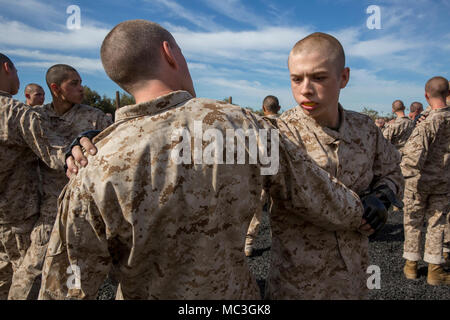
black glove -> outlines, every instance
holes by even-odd
[[[402,201],[398,200],[392,190],[388,187],[384,185],[377,187],[373,192],[378,199],[379,199],[385,206],[388,211],[392,204],[393,205],[401,209],[405,206],[404,205]]]
[[[382,201],[379,200],[374,193],[371,193],[361,198],[364,209],[363,219],[365,219],[367,224],[368,224],[376,231],[370,236],[372,237],[380,231],[384,226],[387,220],[388,216],[388,211]]]
[[[64,168],[65,172],[66,172],[68,168],[67,165],[67,157],[68,159],[71,155],[72,157],[72,149],[76,146],[80,146],[81,148],[80,140],[84,137],[89,138],[87,139],[91,140],[98,135],[101,131],[99,130],[91,130],[82,133],[75,139],[74,140],[68,148],[65,154],[65,161]]]

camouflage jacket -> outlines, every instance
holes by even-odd
[[[50,147],[56,139],[48,129],[49,124],[33,109],[14,99],[8,93],[0,92],[0,192],[0,224],[16,223],[38,213],[38,178],[36,170],[37,156],[48,165],[54,168],[62,169],[64,156],[61,147]]]
[[[194,99],[186,91],[176,91],[146,103],[123,107],[116,112],[116,121],[95,139],[99,154],[88,157],[90,164],[68,183],[61,195],[58,214],[44,265],[40,299],[95,299],[99,287],[111,269],[119,282],[123,299],[259,299],[259,291],[248,267],[244,253],[245,238],[249,224],[255,212],[261,208],[260,198],[263,188],[267,187],[276,202],[282,202],[290,215],[301,215],[313,224],[328,226],[332,228],[354,230],[359,227],[363,210],[359,197],[313,163],[310,158],[289,141],[280,136],[270,123],[245,109],[209,99]],[[280,140],[279,157],[279,168],[270,175],[261,175],[268,162],[261,157],[252,158],[253,147],[247,138],[242,148],[234,141],[245,141],[233,137],[239,130],[263,136],[265,130],[270,131],[269,153],[278,154],[275,141]],[[79,270],[80,280],[79,285],[68,290],[66,284],[70,276],[66,271],[70,264],[73,270]],[[225,150],[213,148],[219,141],[230,143]],[[240,162],[240,153],[246,161]]]
[[[404,149],[404,155],[401,166],[403,174],[405,178],[405,188],[413,192],[429,194],[446,194],[450,193],[450,127],[450,107],[431,111],[425,120],[417,125],[414,130]]]
[[[272,264],[268,281],[268,293],[272,299],[357,299],[364,298],[366,293],[366,272],[368,261],[368,238],[354,229],[336,228],[332,225],[315,225],[300,215],[286,214],[284,207],[275,202],[272,211]],[[339,105],[341,120],[340,129],[336,131],[319,125],[311,118],[305,115],[299,106],[283,113],[279,122],[280,129],[300,149],[305,150],[316,163],[349,188],[359,194],[371,187],[386,185],[400,197],[403,191],[403,178],[399,167],[400,155],[391,144],[384,139],[381,132],[369,117],[355,112],[345,110]],[[314,192],[310,197],[316,197]],[[283,130],[284,122],[286,126]],[[346,215],[345,210],[342,215]]]
[[[112,119],[106,116],[100,109],[80,104],[75,105],[63,115],[59,115],[55,112],[51,103],[35,109],[50,125],[49,130],[51,130],[58,140],[57,146],[66,151],[70,144],[80,133],[91,130],[103,130],[112,123]],[[42,208],[41,213],[46,212],[55,218],[57,210],[56,205],[58,197],[67,182],[69,181],[65,174],[64,170],[55,170],[50,168],[41,162],[40,169],[43,196],[41,204]]]
[[[405,144],[412,132],[414,128],[414,124],[412,120],[405,116],[406,117],[397,117],[393,123],[389,124],[383,132],[384,137],[389,141],[402,153],[402,150]]]

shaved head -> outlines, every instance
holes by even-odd
[[[410,112],[413,113],[417,112],[419,113],[423,111],[423,107],[422,103],[418,102],[413,102],[410,106]]]
[[[46,82],[50,90],[51,91],[52,91],[51,86],[52,82],[60,86],[62,82],[66,80],[72,72],[74,72],[78,73],[76,69],[68,65],[62,64],[58,64],[49,68],[46,75]]]
[[[28,84],[25,88],[24,92],[26,93],[24,94],[30,94],[38,90],[38,89],[43,90],[43,89],[40,85],[33,83]]]
[[[141,80],[150,80],[155,78],[158,73],[161,60],[161,48],[164,41],[167,41],[171,46],[176,44],[174,38],[166,29],[155,23],[144,20],[129,20],[121,23],[111,30],[104,40],[101,49],[101,58],[104,69],[108,76],[121,87],[128,92]]]
[[[319,52],[328,55],[329,58],[336,67],[338,74],[340,74],[345,67],[345,55],[344,50],[340,42],[334,37],[325,33],[318,32],[311,34],[297,42],[291,51],[290,57],[294,55],[305,53],[305,54]]]
[[[263,100],[263,106],[266,111],[267,109],[267,111],[275,114],[278,113],[279,109],[280,109],[279,102],[278,98],[274,96],[270,95]]]
[[[10,67],[13,67],[14,65],[12,61],[11,62],[10,58],[5,55],[1,53],[0,54],[0,65],[2,66],[5,62],[9,64]]]
[[[425,87],[425,91],[431,99],[432,98],[441,98],[445,100],[446,100],[447,97],[449,92],[449,83],[447,79],[443,77],[438,76],[432,78],[427,82]]]
[[[399,100],[397,100],[393,102],[392,107],[393,112],[399,112],[405,110],[405,107],[403,101]]]

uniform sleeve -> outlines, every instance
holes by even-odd
[[[79,182],[79,176],[66,186],[59,200],[58,216],[51,237],[44,265],[40,295],[39,299],[96,299],[100,287],[108,274],[111,267],[111,257],[109,253],[104,223],[98,209],[89,192],[75,185]]]
[[[377,137],[376,141],[373,168],[374,177],[371,184],[372,188],[375,188],[382,185],[386,185],[396,194],[399,199],[403,199],[404,179],[400,168],[401,156],[399,151],[387,140],[383,136],[379,130],[374,130]]]
[[[428,153],[430,141],[430,136],[427,132],[425,126],[420,125],[416,127],[405,146],[404,153],[401,165],[401,167],[407,185],[414,181],[418,180],[421,171],[424,166]]]
[[[383,135],[385,139],[389,141],[390,142],[392,141],[393,133],[394,131],[392,126],[388,125],[389,126],[386,126],[382,132]]]
[[[357,230],[362,222],[363,207],[358,195],[346,187],[317,165],[306,153],[305,149],[300,141],[293,142],[288,138],[289,131],[283,122],[279,120],[280,133],[280,166],[278,174],[271,178],[270,194],[274,202],[274,208],[290,214],[297,215],[315,225],[330,231],[345,230]]]
[[[56,136],[52,137],[50,130],[44,130],[46,123],[38,114],[30,109],[21,108],[23,109],[16,109],[16,115],[14,118],[19,122],[14,121],[10,122],[11,129],[10,132],[14,132],[18,137],[17,141],[23,141],[23,145],[28,147],[48,166],[53,169],[59,170],[63,170],[64,164],[64,150],[60,147],[55,147],[61,145],[58,143],[52,143],[52,138],[57,140]]]

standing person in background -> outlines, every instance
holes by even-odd
[[[410,106],[410,111],[408,115],[408,117],[413,121],[414,127],[416,124],[417,120],[419,116],[423,111],[423,107],[422,103],[418,102],[413,102]]]
[[[48,129],[49,125],[34,109],[11,97],[19,91],[20,83],[14,63],[6,56],[0,53],[0,169],[0,300],[7,299],[12,279],[22,262],[30,244],[30,234],[39,216],[39,202],[38,179],[36,167],[36,157],[40,157],[45,163],[55,169],[62,169],[64,157],[62,148],[50,148],[55,142],[49,140]]]
[[[270,214],[271,207],[272,205],[272,201],[267,191],[263,189],[261,196],[261,210],[258,209],[251,221],[247,232],[244,252],[247,257],[252,256],[254,249],[253,244],[258,233],[259,228],[263,214]],[[265,117],[274,120],[279,117],[278,111],[279,112],[281,108],[277,97],[270,95],[265,97],[263,101],[262,109]]]
[[[402,150],[406,142],[411,134],[414,127],[413,122],[404,114],[405,106],[401,100],[395,100],[392,105],[392,112],[396,115],[396,119],[391,123],[388,124],[386,128],[383,132],[383,136],[396,147],[396,148],[402,155]]]
[[[385,127],[385,119],[383,118],[378,118],[376,119],[375,120],[375,125],[380,128],[381,131],[384,131]]]
[[[84,98],[82,80],[77,70],[68,65],[58,64],[49,68],[46,74],[46,81],[52,96],[52,102],[40,108],[36,111],[51,124],[51,134],[58,139],[60,147],[67,148],[74,139],[82,132],[93,130],[103,130],[112,123],[111,117],[106,116],[100,109],[81,104]],[[20,267],[13,277],[9,298],[13,300],[37,299],[43,263],[50,235],[57,213],[57,200],[62,190],[68,181],[64,171],[50,168],[41,162],[39,166],[42,184],[42,198],[40,204],[40,216],[31,235],[31,244]]]
[[[25,87],[24,93],[26,100],[26,104],[32,107],[37,106],[43,105],[45,100],[45,92],[41,86],[32,82]]]
[[[417,279],[417,263],[421,258],[421,248],[422,228],[425,221],[428,225],[426,233],[425,252],[422,260],[428,263],[427,283],[431,285],[439,285],[443,284],[450,285],[450,274],[443,269],[443,239],[448,222],[450,191],[450,107],[445,104],[449,91],[449,83],[444,77],[434,77],[428,81],[425,87],[425,96],[432,109],[427,118],[416,126],[404,149],[404,155],[401,166],[406,181],[404,201],[405,201],[404,222],[405,237],[403,258],[406,259],[404,274],[407,279]]]

